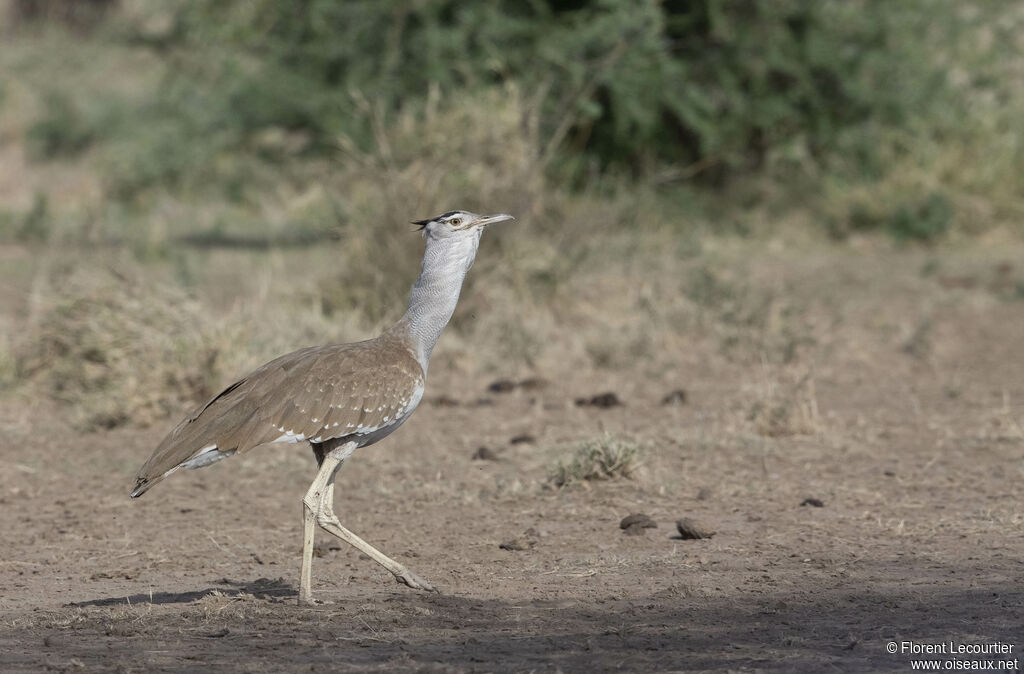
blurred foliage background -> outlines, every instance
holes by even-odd
[[[55,400],[94,399],[89,422],[108,427],[129,418],[160,418],[254,364],[297,345],[362,337],[399,315],[423,245],[403,223],[454,208],[515,213],[518,223],[488,235],[493,261],[487,290],[467,293],[452,332],[495,349],[476,351],[483,369],[570,363],[625,368],[654,358],[703,325],[707,307],[723,312],[719,327],[760,349],[790,360],[797,349],[738,270],[719,270],[710,263],[684,274],[679,261],[700,259],[703,237],[818,240],[831,247],[872,237],[894,246],[938,247],[984,236],[1021,236],[1024,211],[1024,2],[971,0],[485,0],[469,3],[450,0],[0,0],[0,244],[32,251],[6,264],[10,288],[31,278],[26,322],[0,334],[0,382],[32,381]],[[636,297],[618,281],[643,277]]]
[[[480,172],[543,189],[603,194],[638,190],[687,214],[755,205],[804,209],[834,237],[877,228],[908,239],[933,239],[953,227],[970,231],[1018,221],[1023,208],[1017,182],[1021,173],[1023,3],[857,0],[616,0],[444,1],[225,0],[221,2],[121,0],[23,0],[8,3],[3,64],[7,104],[31,107],[24,130],[33,163],[86,158],[100,173],[105,225],[92,227],[112,236],[110,210],[149,208],[164,195],[226,201],[236,206],[228,218],[211,216],[201,229],[214,239],[260,201],[242,229],[268,228],[267,190],[321,184],[327,192],[305,212],[289,214],[286,239],[311,239],[349,218],[374,218],[322,180],[325,164],[407,165],[414,157],[453,174],[432,188],[445,191],[444,205],[494,196]],[[55,197],[42,189],[3,232],[31,236]],[[427,193],[411,202],[430,210],[434,202]],[[529,189],[516,200],[535,202],[540,196]],[[23,86],[33,100],[12,102]]]

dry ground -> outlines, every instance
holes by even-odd
[[[426,400],[412,420],[389,440],[356,454],[341,472],[336,506],[342,522],[440,587],[440,596],[407,590],[358,553],[322,539],[314,566],[315,592],[329,603],[313,608],[296,607],[300,535],[300,498],[313,476],[314,460],[306,448],[265,448],[203,470],[177,474],[135,503],[127,498],[134,471],[173,421],[85,434],[73,430],[74,406],[26,396],[6,396],[0,419],[0,671],[222,671],[910,671],[910,656],[885,652],[888,641],[1011,643],[1018,658],[1024,634],[1024,247],[1006,242],[973,245],[969,250],[901,251],[870,241],[835,247],[720,242],[651,280],[641,271],[582,289],[579,302],[624,301],[649,321],[620,331],[622,345],[588,332],[586,313],[548,327],[533,363],[501,368],[501,352],[454,333],[443,338]],[[644,444],[644,464],[637,478],[554,489],[546,484],[551,464],[578,441],[605,432]],[[16,336],[36,261],[29,249],[3,250],[3,327]],[[719,532],[710,540],[678,540],[672,523],[683,516],[699,517]],[[547,387],[489,393],[492,379],[543,376]],[[623,536],[618,521],[637,511],[659,523],[641,536]],[[625,404],[607,409],[574,405],[574,399],[613,390]],[[533,528],[537,543],[526,550],[506,551],[498,544]],[[486,241],[472,291],[488,287]],[[556,344],[581,339],[589,345],[562,358]],[[480,445],[496,451],[499,460],[473,460]],[[661,403],[675,389],[686,390],[685,403]],[[492,350],[486,366],[472,357],[473,348]],[[678,313],[662,309],[679,295]]]

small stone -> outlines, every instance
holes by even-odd
[[[687,394],[685,390],[681,389],[675,389],[664,396],[661,401],[662,405],[681,405],[687,403]]]
[[[652,528],[656,528],[657,524],[654,520],[645,514],[639,513],[635,513],[623,518],[620,523],[620,528],[626,530],[636,526],[641,529]]]
[[[476,460],[495,461],[499,460],[497,453],[485,446],[480,446],[472,455],[472,460]]]
[[[624,405],[614,392],[601,393],[590,398],[579,398],[574,401],[577,406],[589,406],[601,408],[609,408]]]
[[[529,528],[520,535],[501,543],[499,546],[500,549],[511,551],[523,551],[532,549],[538,544],[538,534],[535,529]]]
[[[712,496],[712,490],[706,487],[702,487],[697,491],[696,499],[702,501],[709,500]]]
[[[434,403],[436,406],[443,407],[454,407],[460,405],[459,401],[449,396],[445,395],[442,395],[435,398]]]
[[[493,381],[488,387],[488,391],[495,393],[505,393],[513,391],[516,387],[516,383],[510,380],[504,379]]]
[[[637,513],[629,515],[620,522],[620,527],[625,535],[631,536],[644,535],[647,528],[656,528],[657,524],[653,519],[644,514]]]
[[[685,540],[692,540],[710,538],[716,534],[717,532],[704,522],[691,518],[682,518],[676,522],[676,527],[681,538]]]
[[[535,437],[529,434],[522,434],[514,436],[510,440],[510,444],[517,444],[532,443],[536,441]]]
[[[800,506],[810,506],[818,508],[824,507],[824,503],[819,499],[812,497],[810,497],[803,500],[800,504]]]

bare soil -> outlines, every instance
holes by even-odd
[[[336,507],[341,522],[440,588],[438,595],[409,590],[356,551],[323,538],[314,561],[314,593],[328,603],[310,609],[296,606],[300,545],[300,498],[314,475],[315,461],[307,447],[266,447],[198,471],[181,471],[136,502],[127,498],[134,472],[174,420],[153,427],[82,433],[69,426],[67,406],[11,397],[0,414],[0,671],[611,671],[911,671],[911,655],[886,652],[888,641],[1013,645],[1013,654],[973,658],[1019,658],[1024,639],[1024,308],[1022,248],[1002,245],[963,252],[867,250],[851,246],[804,253],[742,251],[718,257],[743,272],[748,304],[767,288],[768,317],[743,323],[715,308],[729,297],[692,295],[707,320],[679,328],[651,323],[651,350],[614,365],[497,373],[448,366],[460,357],[452,350],[433,367],[426,402],[399,433],[354,455],[340,473]],[[546,478],[552,463],[577,442],[604,432],[634,439],[647,447],[639,477],[552,488]],[[712,538],[682,540],[674,524],[686,517],[717,533]],[[634,512],[648,515],[658,525],[627,536],[619,522]],[[501,377],[516,382],[533,377],[546,379],[546,386],[490,386]],[[536,544],[509,551],[498,546],[529,531]],[[9,293],[4,325],[16,327],[17,298]],[[621,406],[576,405],[613,392]],[[661,335],[673,330],[693,339],[685,349]]]

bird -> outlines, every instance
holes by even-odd
[[[339,469],[356,449],[372,445],[397,430],[413,413],[423,397],[430,358],[439,337],[454,313],[466,275],[475,259],[482,234],[489,225],[515,219],[509,214],[482,215],[455,209],[432,218],[415,221],[425,240],[420,276],[412,287],[407,309],[400,320],[377,337],[361,342],[308,347],[276,358],[242,377],[193,411],[167,434],[138,472],[130,497],[138,498],[163,479],[182,468],[197,469],[269,443],[306,443],[312,448],[319,471],[303,498],[303,542],[298,603],[313,604],[311,565],[315,530],[317,526],[361,551],[393,574],[397,581],[413,589],[437,592],[434,586],[342,526],[333,509],[334,481]]]

